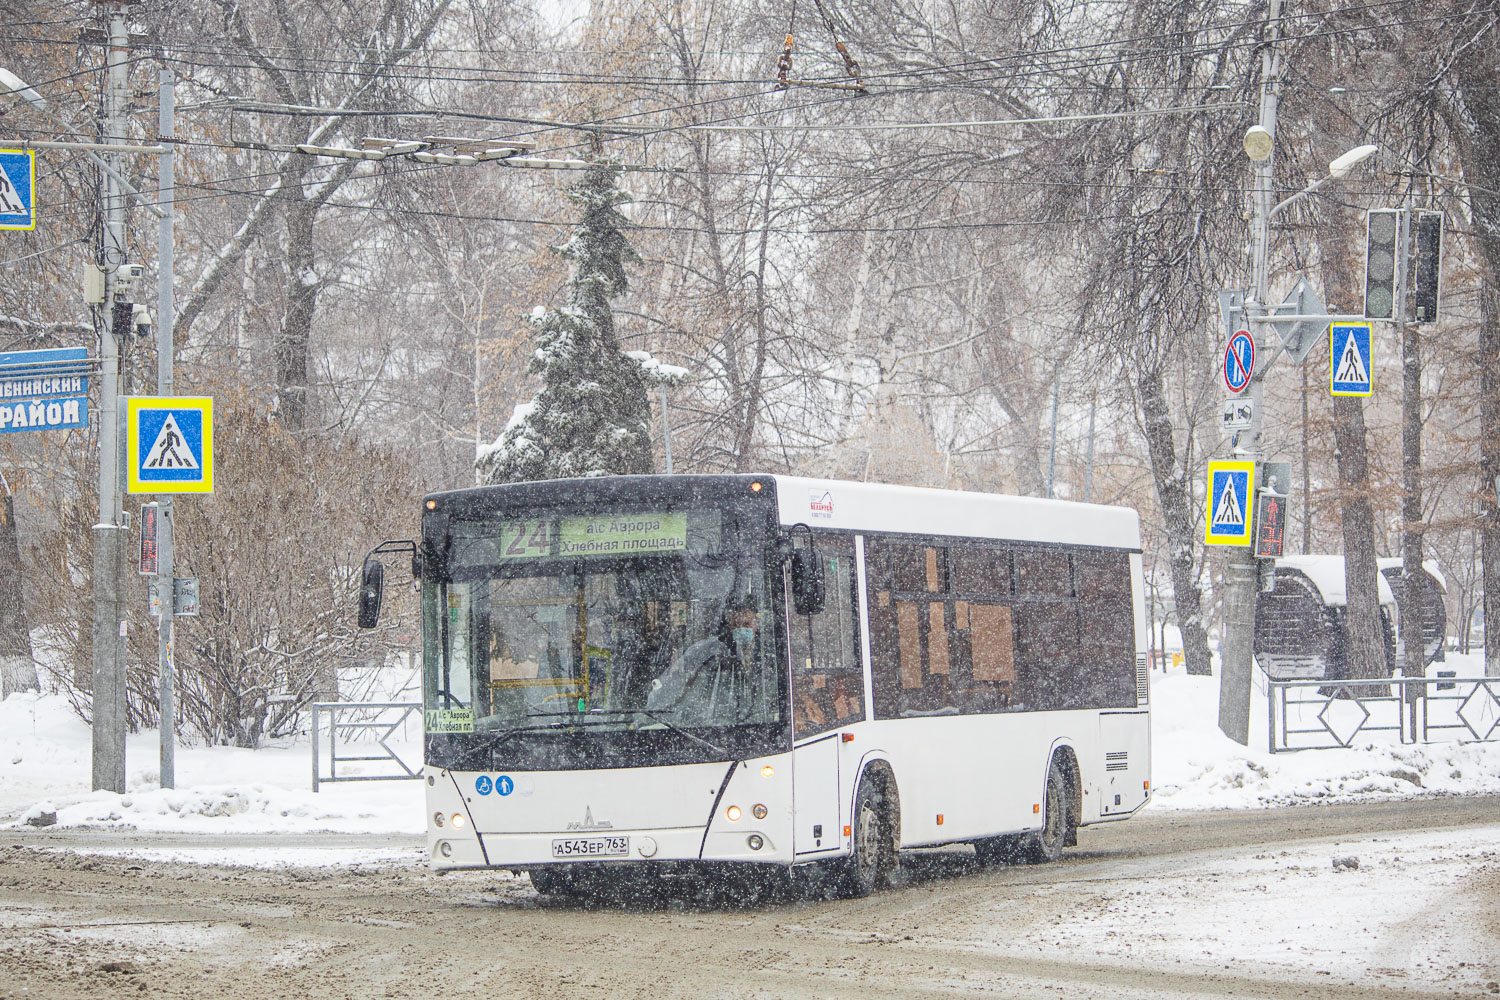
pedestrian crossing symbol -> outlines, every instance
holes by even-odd
[[[163,494],[188,493],[211,493],[213,488],[212,399],[207,397],[130,397],[125,400],[128,492]]]
[[[1330,393],[1335,396],[1369,396],[1373,394],[1371,371],[1371,323],[1330,323]]]
[[[30,230],[36,227],[35,198],[35,152],[28,150],[8,150],[0,150],[0,229]]]
[[[1250,511],[1253,495],[1255,463],[1247,461],[1211,461],[1209,464],[1205,545],[1250,545],[1252,539]]]

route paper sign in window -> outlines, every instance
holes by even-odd
[[[208,397],[131,397],[126,399],[127,492],[162,494],[189,493],[209,493],[213,491],[212,399]]]

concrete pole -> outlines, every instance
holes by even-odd
[[[1089,417],[1089,424],[1086,469],[1083,502],[1091,502],[1095,441],[1095,424],[1097,397],[1091,398]]]
[[[1223,606],[1224,638],[1221,649],[1219,724],[1221,731],[1240,744],[1248,746],[1256,595],[1256,563],[1252,547],[1233,547],[1227,569]],[[1275,203],[1273,184],[1274,146],[1271,155],[1255,164],[1252,227],[1252,279],[1245,309],[1256,345],[1256,359],[1269,358],[1270,327],[1264,320],[1269,308],[1270,214]],[[1281,0],[1271,0],[1263,52],[1260,125],[1275,139],[1280,60],[1275,48],[1282,5]],[[1258,361],[1257,370],[1251,374],[1248,392],[1253,409],[1251,427],[1244,433],[1240,457],[1257,463],[1262,459],[1263,381],[1266,361]],[[1246,517],[1252,516],[1256,496],[1247,497]]]
[[[665,459],[665,472],[668,476],[673,474],[673,459],[671,447],[671,433],[668,412],[668,402],[665,382],[660,384],[661,398],[663,434]]]
[[[174,147],[170,141],[174,136],[174,76],[169,70],[159,72],[159,132],[164,151],[158,158],[160,208],[164,211],[158,232],[157,394],[164,397],[173,395],[173,338],[174,304],[173,297]],[[175,683],[173,662],[174,594],[174,553],[173,496],[165,495],[159,500],[158,543],[159,558],[158,591],[163,597],[158,624],[158,666],[160,730],[160,784],[162,788],[175,788]]]
[[[1057,428],[1060,378],[1060,374],[1055,371],[1054,376],[1054,383],[1051,406],[1051,425],[1048,470],[1046,485],[1046,498],[1050,499],[1054,497],[1054,487],[1055,465],[1057,442]]]
[[[119,268],[128,261],[125,233],[125,194],[115,176],[123,175],[122,155],[114,152],[106,157],[112,169],[102,176],[104,222],[103,264],[106,275],[106,296],[100,362],[99,470],[98,475],[99,514],[93,529],[93,576],[94,615],[92,637],[93,722],[92,788],[125,792],[126,697],[123,611],[121,599],[124,548],[118,474],[118,337],[129,332],[114,330],[113,303],[127,293]],[[123,143],[129,41],[122,3],[115,4],[111,13],[106,61],[107,71],[104,99],[103,141],[107,144]]]

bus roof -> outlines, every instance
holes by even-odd
[[[1026,497],[904,486],[826,480],[775,475],[781,523],[785,524],[806,523],[812,526],[848,530],[962,536],[1098,546],[1140,550],[1139,514],[1130,508]]]

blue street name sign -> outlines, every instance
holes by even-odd
[[[0,401],[0,434],[30,430],[81,428],[87,425],[88,401],[86,396],[23,400],[14,402]]]
[[[0,353],[0,401],[39,397],[87,395],[88,391],[88,360],[86,347]]]
[[[34,230],[36,224],[35,201],[35,153],[28,150],[0,150],[0,229]]]
[[[1369,396],[1373,394],[1372,377],[1371,336],[1372,324],[1368,322],[1356,323],[1330,323],[1330,394],[1336,396]]]

